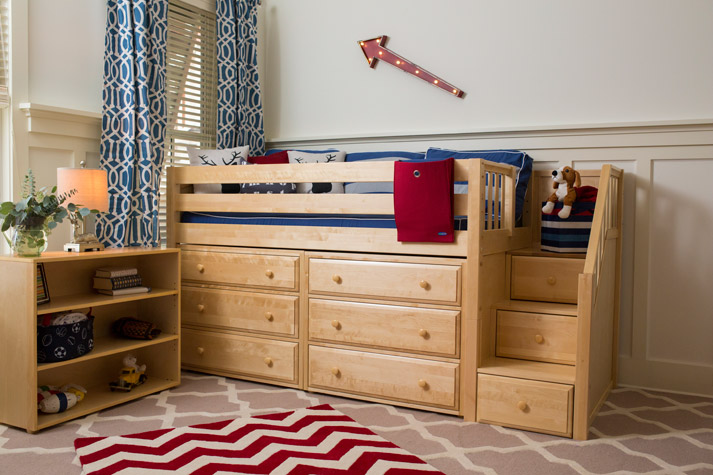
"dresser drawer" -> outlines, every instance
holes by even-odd
[[[183,329],[181,339],[182,362],[186,367],[227,372],[248,376],[293,383],[297,382],[297,343],[278,341],[240,336]]]
[[[499,310],[497,314],[496,356],[500,356],[574,365],[576,357],[577,321],[575,317],[567,316],[531,313],[505,311]]]
[[[460,266],[448,265],[403,263],[312,258],[309,264],[309,292],[317,293],[380,298],[401,299],[452,304],[458,304],[460,300]]]
[[[205,251],[183,251],[181,255],[181,274],[183,280],[247,286],[287,290],[297,290],[298,276],[298,256],[283,256]]]
[[[453,310],[428,309],[399,306],[336,301],[316,299],[309,299],[309,338],[331,342],[363,345],[447,356],[457,356],[459,335],[459,320],[460,312]]]
[[[547,382],[535,381],[481,374],[478,378],[477,397],[477,422],[492,423],[516,428],[534,430],[556,435],[571,437],[572,433],[572,415],[573,387],[568,385]]]
[[[457,409],[457,395],[458,365],[454,363],[442,362],[322,347],[311,345],[309,349],[309,386],[314,389],[319,388],[425,405],[451,409]]]
[[[516,299],[555,302],[566,303],[577,303],[578,284],[579,274],[583,271],[584,259],[570,258],[557,258],[518,256],[512,256],[511,277],[511,298]]]
[[[181,309],[182,323],[186,324],[239,330],[272,333],[287,336],[296,336],[298,297],[251,292],[202,288],[183,286],[181,293]]]

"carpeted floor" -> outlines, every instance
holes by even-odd
[[[459,418],[270,386],[184,371],[180,387],[32,434],[0,424],[0,473],[17,475],[46,473],[56,475],[80,474],[81,470],[73,448],[73,440],[78,437],[117,435],[224,420],[327,403],[388,440],[416,455],[447,474],[524,474],[533,475],[628,473],[713,475],[713,399],[708,398],[623,388],[612,393],[596,420],[589,441],[582,442],[476,423],[465,423]]]

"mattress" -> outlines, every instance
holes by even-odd
[[[351,215],[329,214],[289,214],[267,213],[227,213],[183,212],[181,216],[181,223],[227,224],[252,225],[301,226],[349,227],[364,228],[396,228],[393,216],[383,215]],[[454,230],[467,230],[467,216],[455,216],[454,221]]]

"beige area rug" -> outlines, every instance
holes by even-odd
[[[75,420],[31,435],[22,430],[0,425],[0,473],[18,475],[31,474],[73,475],[83,473],[72,443],[78,437],[109,436],[206,423],[328,404],[383,437],[449,475],[468,474],[600,474],[604,473],[687,474],[694,475],[713,474],[713,399],[700,397],[623,388],[613,391],[595,422],[589,440],[584,442],[482,424],[463,422],[460,418],[329,396],[184,371],[180,387]]]

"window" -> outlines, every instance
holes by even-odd
[[[166,166],[187,166],[189,162],[187,148],[207,148],[214,149],[216,145],[217,76],[216,57],[216,14],[177,0],[169,0],[166,66],[166,93],[167,119],[165,159]],[[161,197],[159,215],[162,240],[165,242],[166,173],[164,168],[161,184]]]

